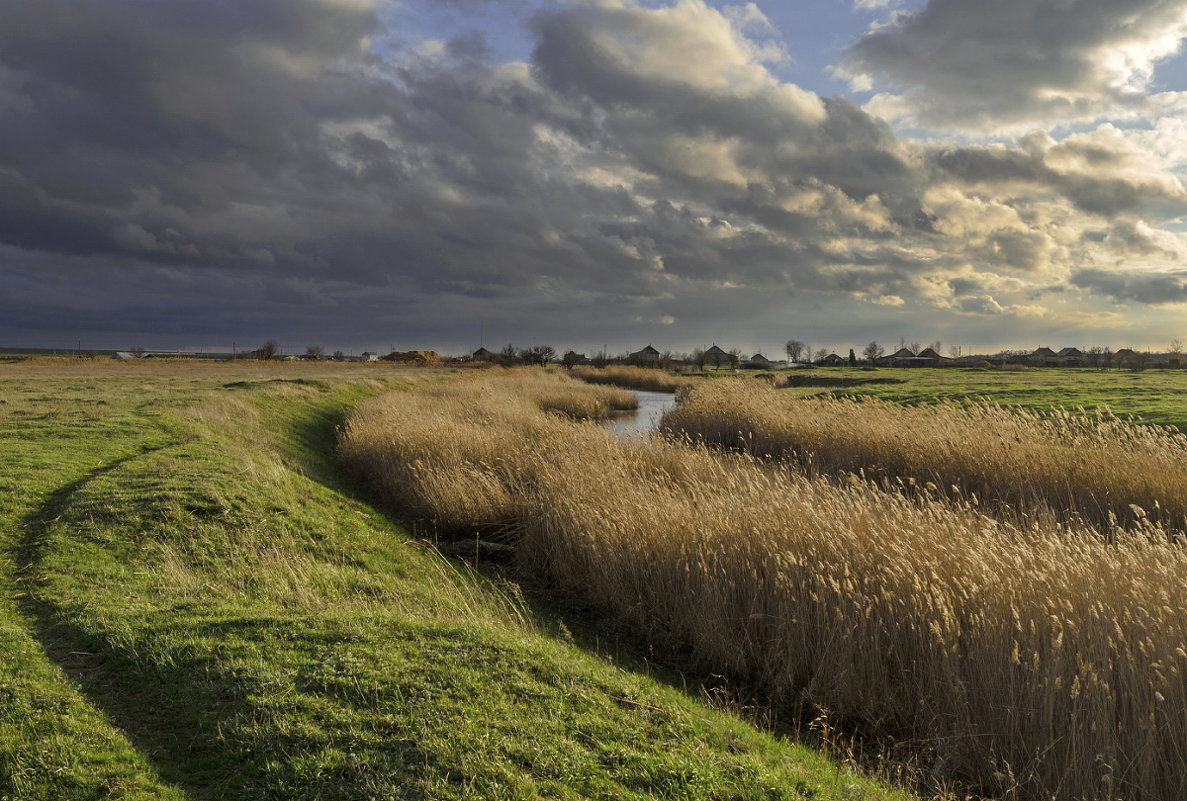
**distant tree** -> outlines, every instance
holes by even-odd
[[[497,359],[501,364],[508,365],[515,364],[519,354],[518,350],[513,344],[509,343],[499,352]]]
[[[552,346],[544,345],[539,345],[525,350],[520,353],[520,357],[524,363],[545,366],[551,361],[555,360],[555,351]]]
[[[595,354],[591,359],[591,364],[597,368],[605,368],[609,363],[609,359],[604,347],[602,350]]]
[[[581,356],[571,349],[565,353],[562,359],[562,363],[566,368],[571,369],[578,363]]]
[[[1134,372],[1139,372],[1145,370],[1149,363],[1150,359],[1150,353],[1141,351],[1134,351],[1132,356],[1127,361],[1126,367]]]
[[[1168,366],[1175,368],[1181,367],[1183,360],[1183,340],[1176,338],[1171,341],[1168,356]]]
[[[814,362],[820,365],[829,354],[829,350],[823,347],[816,350],[815,353]]]
[[[922,351],[924,347],[920,342],[914,342],[910,344],[909,348],[913,354],[918,355]]]
[[[865,359],[871,366],[875,366],[877,361],[884,353],[884,348],[875,341],[871,341],[863,350],[863,355]]]
[[[798,361],[805,348],[804,343],[798,340],[793,339],[786,342],[785,347],[785,351],[789,362],[794,363]]]
[[[697,367],[699,371],[704,371],[708,358],[706,351],[702,348],[695,348],[691,355],[691,360]]]
[[[312,345],[307,347],[305,354],[305,358],[312,360],[321,360],[325,358],[325,350],[323,346],[319,345]]]
[[[741,358],[741,351],[737,348],[732,348],[727,353],[731,370],[736,370]]]
[[[146,350],[143,345],[135,345],[128,350],[134,358],[143,358],[145,354]]]
[[[938,339],[929,345],[937,354],[942,354],[942,341]]]
[[[341,361],[345,359],[345,355],[343,351],[339,350],[335,350],[332,357],[336,361]]]
[[[277,342],[273,340],[268,340],[261,346],[257,352],[259,358],[265,360],[271,360],[277,358],[279,354],[279,347]]]
[[[1089,347],[1084,351],[1087,365],[1092,368],[1101,369],[1104,349],[1102,346],[1097,345]]]
[[[664,350],[660,355],[657,364],[661,369],[670,370],[675,366],[675,354],[670,350]]]
[[[1100,362],[1102,370],[1109,370],[1113,365],[1114,354],[1108,346],[1104,346],[1101,351],[1101,355]]]
[[[850,367],[857,367],[857,360],[856,355],[854,349],[850,348],[848,355],[848,363]]]

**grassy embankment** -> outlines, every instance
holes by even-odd
[[[353,404],[382,390],[398,390],[391,404],[422,396],[407,387],[446,375],[380,366],[59,363],[0,366],[0,746],[0,799],[593,798],[898,798],[648,678],[573,645],[555,624],[524,606],[513,590],[460,571],[352,494],[332,455],[336,426]]]
[[[1153,526],[1106,540],[1090,527],[1037,520],[1022,527],[988,517],[975,506],[883,491],[876,482],[839,483],[751,459],[668,442],[618,441],[595,427],[574,425],[543,414],[534,394],[506,378],[454,385],[434,394],[369,401],[352,417],[341,446],[345,458],[399,504],[418,504],[454,527],[500,525],[518,535],[520,564],[604,613],[626,622],[657,646],[762,689],[785,708],[826,707],[855,729],[897,740],[934,778],[1020,799],[1181,799],[1187,791],[1187,764],[1180,745],[1187,740],[1187,617],[1187,553]]]

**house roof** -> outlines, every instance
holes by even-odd
[[[728,355],[720,347],[715,344],[705,351],[706,354],[715,356],[719,355],[724,356]]]
[[[760,353],[756,353],[751,357],[750,361],[761,362],[765,362],[770,361]]]
[[[916,354],[912,352],[909,348],[904,347],[901,348],[891,355],[893,359],[894,358],[913,358]]]
[[[659,356],[659,351],[650,344],[639,350],[630,355],[638,355]]]
[[[1033,357],[1055,357],[1056,355],[1054,351],[1046,347],[1040,347],[1033,351],[1031,355]]]
[[[491,351],[483,346],[473,353],[473,357],[477,358],[481,358],[496,355]]]
[[[1060,350],[1057,355],[1061,357],[1078,357],[1084,355],[1078,348],[1072,347],[1065,347]]]
[[[938,353],[935,349],[929,347],[922,350],[918,355],[920,357],[934,359],[943,359],[942,355]]]

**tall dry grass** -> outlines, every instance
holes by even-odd
[[[1180,799],[1187,795],[1187,584],[1187,554],[1146,521],[1144,529],[1106,542],[1090,529],[1037,523],[1024,528],[988,518],[973,507],[883,492],[871,482],[844,485],[767,465],[744,453],[724,454],[667,441],[618,440],[593,425],[577,425],[541,413],[513,380],[457,383],[434,394],[380,398],[360,407],[342,434],[341,451],[351,468],[371,478],[393,501],[478,528],[498,523],[515,528],[520,565],[633,627],[663,650],[696,658],[704,666],[760,687],[784,708],[826,707],[858,729],[907,743],[940,781],[961,781],[974,791],[1028,799]]]
[[[775,391],[758,381],[722,380],[696,386],[661,421],[663,431],[707,443],[742,448],[752,453],[795,459],[808,469],[831,473],[857,473],[888,480],[912,479],[921,487],[930,481],[939,493],[973,497],[989,511],[1007,516],[1051,515],[1063,520],[1082,519],[1103,530],[1141,518],[1158,520],[1166,527],[1182,530],[1187,524],[1187,436],[1167,429],[1124,421],[1100,411],[1093,415],[1010,409],[986,402],[970,404],[944,403],[911,407],[874,399],[800,398]]]
[[[674,392],[690,383],[688,379],[660,369],[618,365],[613,365],[602,368],[581,366],[573,368],[572,375],[590,384],[610,385],[652,392]]]

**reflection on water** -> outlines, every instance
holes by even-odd
[[[675,394],[643,391],[632,391],[638,398],[639,407],[636,411],[624,412],[618,414],[605,423],[606,427],[619,436],[635,436],[648,434],[657,427],[664,412],[676,405]]]

